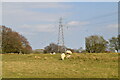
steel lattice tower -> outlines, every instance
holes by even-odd
[[[64,27],[62,23],[62,16],[59,20],[59,25],[58,38],[58,44],[57,42],[58,46],[61,46],[64,48],[65,51],[64,40],[64,32],[63,27]],[[58,53],[59,51],[59,47],[58,48]]]

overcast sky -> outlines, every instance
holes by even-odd
[[[87,37],[91,35],[98,35],[102,36],[107,40],[114,36],[117,36],[118,32],[118,22],[117,24],[118,18],[118,3],[116,2],[13,2],[5,2],[3,3],[2,4],[2,24],[13,29],[26,37],[30,43],[33,49],[39,49],[43,48],[49,44],[49,43],[54,42],[52,43],[57,43],[58,33],[58,26],[59,18],[62,17],[63,17],[63,23],[65,26],[64,25],[65,45],[68,47],[76,49],[75,48],[85,47],[85,37]]]

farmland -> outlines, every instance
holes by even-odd
[[[117,78],[118,76],[118,53],[83,53],[77,54],[79,53],[74,53],[71,57],[70,59],[65,59],[64,61],[60,60],[60,54],[51,55],[49,54],[2,54],[2,77],[5,78]]]

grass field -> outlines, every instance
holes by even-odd
[[[98,53],[100,54],[94,53],[88,53],[84,54],[82,53],[80,54],[74,53],[70,59],[65,59],[64,61],[60,60],[60,54],[51,55],[49,54],[13,54],[3,54],[2,57],[2,71],[3,69],[2,77],[5,78],[118,78],[118,53]]]

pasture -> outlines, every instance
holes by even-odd
[[[64,61],[60,60],[60,54],[51,55],[49,54],[2,54],[2,77],[5,78],[118,78],[118,53],[78,53],[80,54],[74,53],[71,57],[70,59],[65,59]]]

